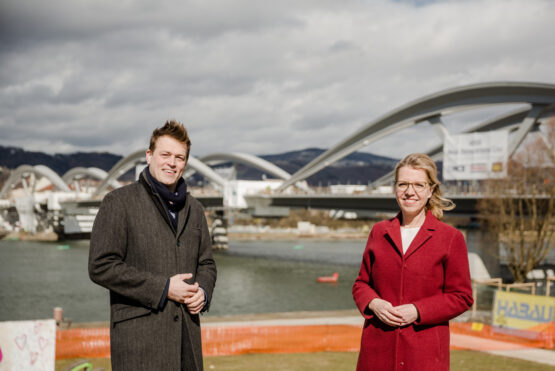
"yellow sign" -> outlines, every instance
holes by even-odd
[[[494,325],[510,328],[519,329],[529,329],[539,325],[555,321],[555,297],[538,296],[526,294],[515,293],[497,290],[495,294],[495,298],[493,312]]]
[[[476,322],[472,322],[471,329],[474,331],[482,331],[484,327],[485,326],[481,323]]]

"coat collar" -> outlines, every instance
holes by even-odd
[[[185,205],[178,213],[178,221],[177,230],[175,230],[169,216],[168,211],[164,205],[163,206],[163,201],[159,195],[155,191],[152,186],[149,182],[145,172],[148,168],[143,171],[139,177],[139,183],[142,184],[145,189],[150,196],[157,208],[160,213],[170,228],[178,238],[181,235],[188,220],[190,207],[190,195],[188,192],[185,201]]]
[[[388,236],[390,240],[400,255],[405,259],[406,259],[422,246],[430,237],[431,239],[433,233],[437,228],[439,222],[433,215],[431,211],[427,211],[425,220],[423,224],[409,247],[404,255],[403,254],[401,232],[401,223],[402,215],[400,211],[394,218],[389,220],[389,224],[386,228],[384,234]]]

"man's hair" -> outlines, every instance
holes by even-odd
[[[154,153],[156,142],[160,137],[165,136],[169,136],[173,138],[182,143],[186,144],[186,159],[188,159],[190,150],[191,142],[186,129],[183,124],[175,120],[169,120],[165,122],[164,126],[155,129],[152,134],[150,140],[149,150]]]

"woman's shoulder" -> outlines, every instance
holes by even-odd
[[[463,234],[460,230],[453,226],[435,218],[433,215],[430,214],[427,216],[427,220],[428,224],[431,228],[446,234]]]
[[[392,218],[380,221],[376,223],[372,226],[372,230],[375,231],[381,231],[385,230],[389,228],[396,223],[397,217],[397,216]]]

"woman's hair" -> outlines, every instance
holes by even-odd
[[[183,124],[174,120],[168,120],[163,126],[154,130],[151,136],[149,148],[152,153],[155,149],[158,138],[165,136],[169,136],[186,145],[186,159],[188,159],[190,150],[191,142],[186,129]]]
[[[399,169],[406,166],[416,169],[420,169],[425,171],[431,188],[432,194],[426,205],[426,211],[430,210],[435,217],[439,219],[443,218],[443,210],[451,210],[455,208],[454,202],[441,196],[440,182],[437,178],[437,168],[434,162],[428,155],[420,153],[415,153],[408,155],[397,164],[395,168],[395,181],[397,181]]]

